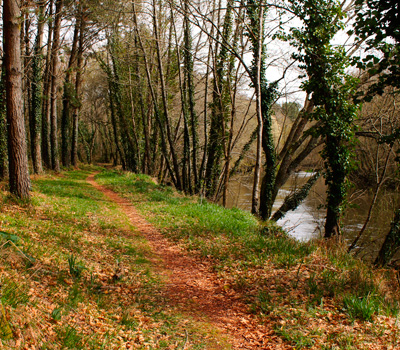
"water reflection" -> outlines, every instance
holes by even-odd
[[[277,222],[292,236],[300,240],[308,240],[316,237],[320,237],[323,233],[323,228],[326,212],[324,208],[326,196],[326,187],[323,180],[322,176],[315,184],[306,200],[294,211],[288,212],[285,217]],[[368,255],[377,250],[389,229],[394,210],[397,206],[399,201],[399,195],[395,191],[383,190],[380,195],[372,215],[371,221],[360,244],[368,250]],[[361,229],[367,216],[372,197],[372,190],[358,191],[353,190],[348,197],[349,203],[342,221],[342,229],[346,239],[351,242]],[[252,182],[252,177],[248,176],[243,176],[233,179],[230,184],[229,193],[227,204],[230,207],[234,206],[246,210],[251,210]],[[285,197],[295,189],[303,185],[314,173],[298,172],[292,176],[282,189],[278,192],[278,197],[273,207],[274,211],[278,209],[282,204]]]
[[[300,240],[308,240],[315,237],[319,237],[322,231],[325,212],[322,207],[325,200],[325,187],[323,179],[319,179],[312,189],[308,198],[294,211],[288,212],[278,223],[292,236]],[[243,176],[233,179],[230,184],[227,205],[229,207],[235,206],[244,210],[251,210],[252,188],[252,178],[247,176]],[[273,207],[273,212],[277,210],[283,203],[285,197],[297,188],[302,186],[314,173],[298,172],[290,178],[279,192]]]

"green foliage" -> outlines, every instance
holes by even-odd
[[[372,317],[379,312],[380,308],[380,302],[374,295],[370,295],[362,297],[361,298],[353,295],[349,295],[344,297],[343,302],[345,309],[349,315],[353,320],[358,319],[364,321],[372,321]]]
[[[0,231],[0,238],[4,239],[6,241],[10,241],[14,243],[14,244],[18,244],[20,241],[20,237],[19,237],[16,235],[12,234],[2,231]]]
[[[61,319],[62,314],[62,310],[59,308],[55,308],[51,313],[51,315],[52,319],[56,321],[60,321]]]
[[[362,96],[365,100],[370,101],[375,94],[383,94],[386,86],[400,87],[400,50],[399,45],[400,41],[399,18],[399,2],[395,0],[382,1],[376,0],[356,0],[356,14],[355,32],[360,40],[366,40],[369,51],[365,58],[357,57],[352,61],[358,68],[368,72],[372,76],[378,76],[378,80],[369,87],[367,93],[359,92],[357,96]]]

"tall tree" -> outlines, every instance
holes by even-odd
[[[75,84],[75,93],[76,99],[73,105],[72,122],[72,132],[71,161],[72,165],[76,167],[78,163],[78,143],[79,113],[81,105],[80,98],[82,82],[82,74],[84,57],[83,56],[84,53],[85,35],[86,24],[87,20],[85,11],[86,11],[85,7],[80,4],[79,9],[79,37],[77,57],[77,62]]]
[[[188,110],[190,117],[190,126],[192,146],[192,158],[191,156],[193,178],[195,191],[199,191],[199,179],[197,167],[198,143],[198,117],[195,108],[195,96],[194,73],[193,44],[192,46],[192,31],[188,16],[189,16],[189,0],[184,0],[184,69],[185,89],[184,91],[187,95],[186,99],[188,106]]]
[[[31,149],[33,168],[34,173],[39,174],[43,172],[42,160],[41,143],[42,117],[42,61],[42,53],[44,24],[45,18],[44,20],[45,1],[39,1],[38,5],[37,33],[34,48],[32,63],[31,101],[30,116]]]
[[[54,20],[53,37],[53,41],[51,49],[51,82],[50,105],[50,115],[51,131],[50,135],[51,145],[51,157],[52,169],[56,171],[60,171],[60,167],[58,143],[58,130],[57,121],[58,117],[57,112],[58,79],[59,63],[60,35],[63,1],[64,0],[56,0],[55,16]]]
[[[4,58],[1,66],[0,87],[0,179],[4,179],[8,174],[8,161],[7,130],[7,124],[6,105],[6,101],[5,78],[5,73]]]
[[[400,92],[400,30],[399,26],[400,16],[400,5],[398,1],[394,0],[383,1],[375,0],[368,0],[366,1],[356,0],[357,14],[355,27],[355,31],[360,40],[366,40],[369,51],[367,57],[355,59],[355,64],[370,76],[375,78],[365,91],[361,91],[358,95],[358,99],[369,101],[376,95],[383,95],[389,86],[393,88],[391,94]],[[391,223],[391,227],[375,260],[375,265],[383,266],[389,263],[400,249],[400,209],[394,211],[394,217]],[[386,143],[392,148],[395,141],[400,139],[400,129],[396,129],[394,132],[381,138],[380,142]]]
[[[265,39],[264,28],[264,24],[267,6],[263,1],[247,0],[247,13],[249,20],[249,33],[253,58],[251,69],[251,75],[252,83],[255,89],[256,99],[256,110],[258,125],[257,145],[256,164],[254,174],[253,192],[252,201],[252,212],[257,213],[265,220],[270,217],[273,202],[272,198],[275,181],[276,171],[276,160],[275,147],[272,132],[272,106],[276,97],[276,83],[268,83],[265,76],[266,66],[265,60],[266,56],[264,43]],[[261,169],[261,152],[264,152],[266,161],[265,166],[265,173],[261,182],[261,189],[259,190],[260,175]]]
[[[6,84],[6,100],[8,131],[9,169],[9,176],[10,192],[21,198],[30,198],[30,182],[28,165],[27,148],[25,137],[25,128],[23,112],[22,77],[21,58],[20,35],[20,22],[21,20],[20,1],[16,0],[4,0],[3,5],[4,57]]]
[[[61,119],[61,160],[63,166],[69,166],[70,162],[70,138],[69,134],[71,114],[71,104],[74,104],[77,98],[72,79],[74,70],[76,63],[77,50],[80,28],[80,20],[76,19],[71,49],[68,66],[66,70],[63,87],[63,105]]]
[[[318,122],[317,133],[324,138],[324,148],[321,154],[324,159],[325,171],[325,181],[327,185],[327,211],[325,227],[325,238],[340,234],[340,218],[347,191],[346,181],[351,167],[351,158],[350,143],[353,133],[353,122],[357,115],[358,106],[352,103],[352,97],[355,93],[355,79],[345,73],[345,69],[348,65],[349,61],[342,47],[335,48],[332,44],[333,37],[342,27],[342,20],[345,16],[338,1],[314,0],[307,0],[301,3],[292,1],[293,11],[303,22],[303,28],[293,30],[294,45],[298,47],[299,51],[295,56],[307,74],[307,80],[302,85],[307,94],[312,95],[313,103],[315,108],[311,117]]]
[[[228,1],[219,40],[216,41],[214,50],[217,53],[214,59],[213,74],[213,85],[211,109],[210,124],[207,149],[207,160],[205,172],[206,197],[212,198],[216,194],[218,182],[221,172],[221,159],[223,155],[223,151],[226,146],[226,137],[225,133],[226,125],[230,110],[229,95],[229,88],[230,80],[228,74],[228,68],[230,56],[228,46],[231,42],[233,18],[233,8],[232,7],[233,1]]]

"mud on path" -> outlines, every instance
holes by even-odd
[[[233,349],[293,349],[289,345],[282,343],[281,339],[275,336],[272,328],[258,323],[255,317],[248,312],[248,307],[240,301],[240,296],[232,291],[225,291],[223,282],[212,269],[211,263],[205,260],[201,260],[190,255],[178,245],[164,237],[156,228],[140,215],[131,203],[114,192],[98,184],[92,174],[87,178],[87,182],[103,193],[112,201],[118,204],[122,210],[128,217],[131,223],[148,241],[157,259],[155,268],[166,278],[166,282],[164,291],[167,302],[170,306],[177,306],[182,313],[188,314],[196,320],[210,325],[221,334],[226,336],[227,341]],[[224,349],[216,344],[214,349]]]

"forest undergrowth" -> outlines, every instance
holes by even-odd
[[[145,239],[135,231],[117,205],[105,199],[104,195],[86,182],[87,176],[96,170],[101,171],[96,177],[97,182],[111,189],[132,202],[142,215],[170,239],[184,246],[193,255],[210,262],[224,284],[224,289],[236,293],[261,323],[272,324],[276,335],[297,349],[395,349],[400,347],[399,306],[399,286],[396,272],[389,269],[376,270],[348,255],[340,241],[325,241],[299,242],[286,235],[279,227],[260,223],[250,214],[237,209],[226,209],[208,202],[202,198],[185,196],[164,185],[159,185],[148,176],[90,167],[84,169],[33,177],[33,199],[28,204],[9,196],[3,183],[0,194],[0,261],[1,281],[0,348],[9,349],[39,348],[44,349],[164,349],[202,349],[229,348],[223,337],[166,303],[162,290],[165,281],[153,266],[154,255]]]

